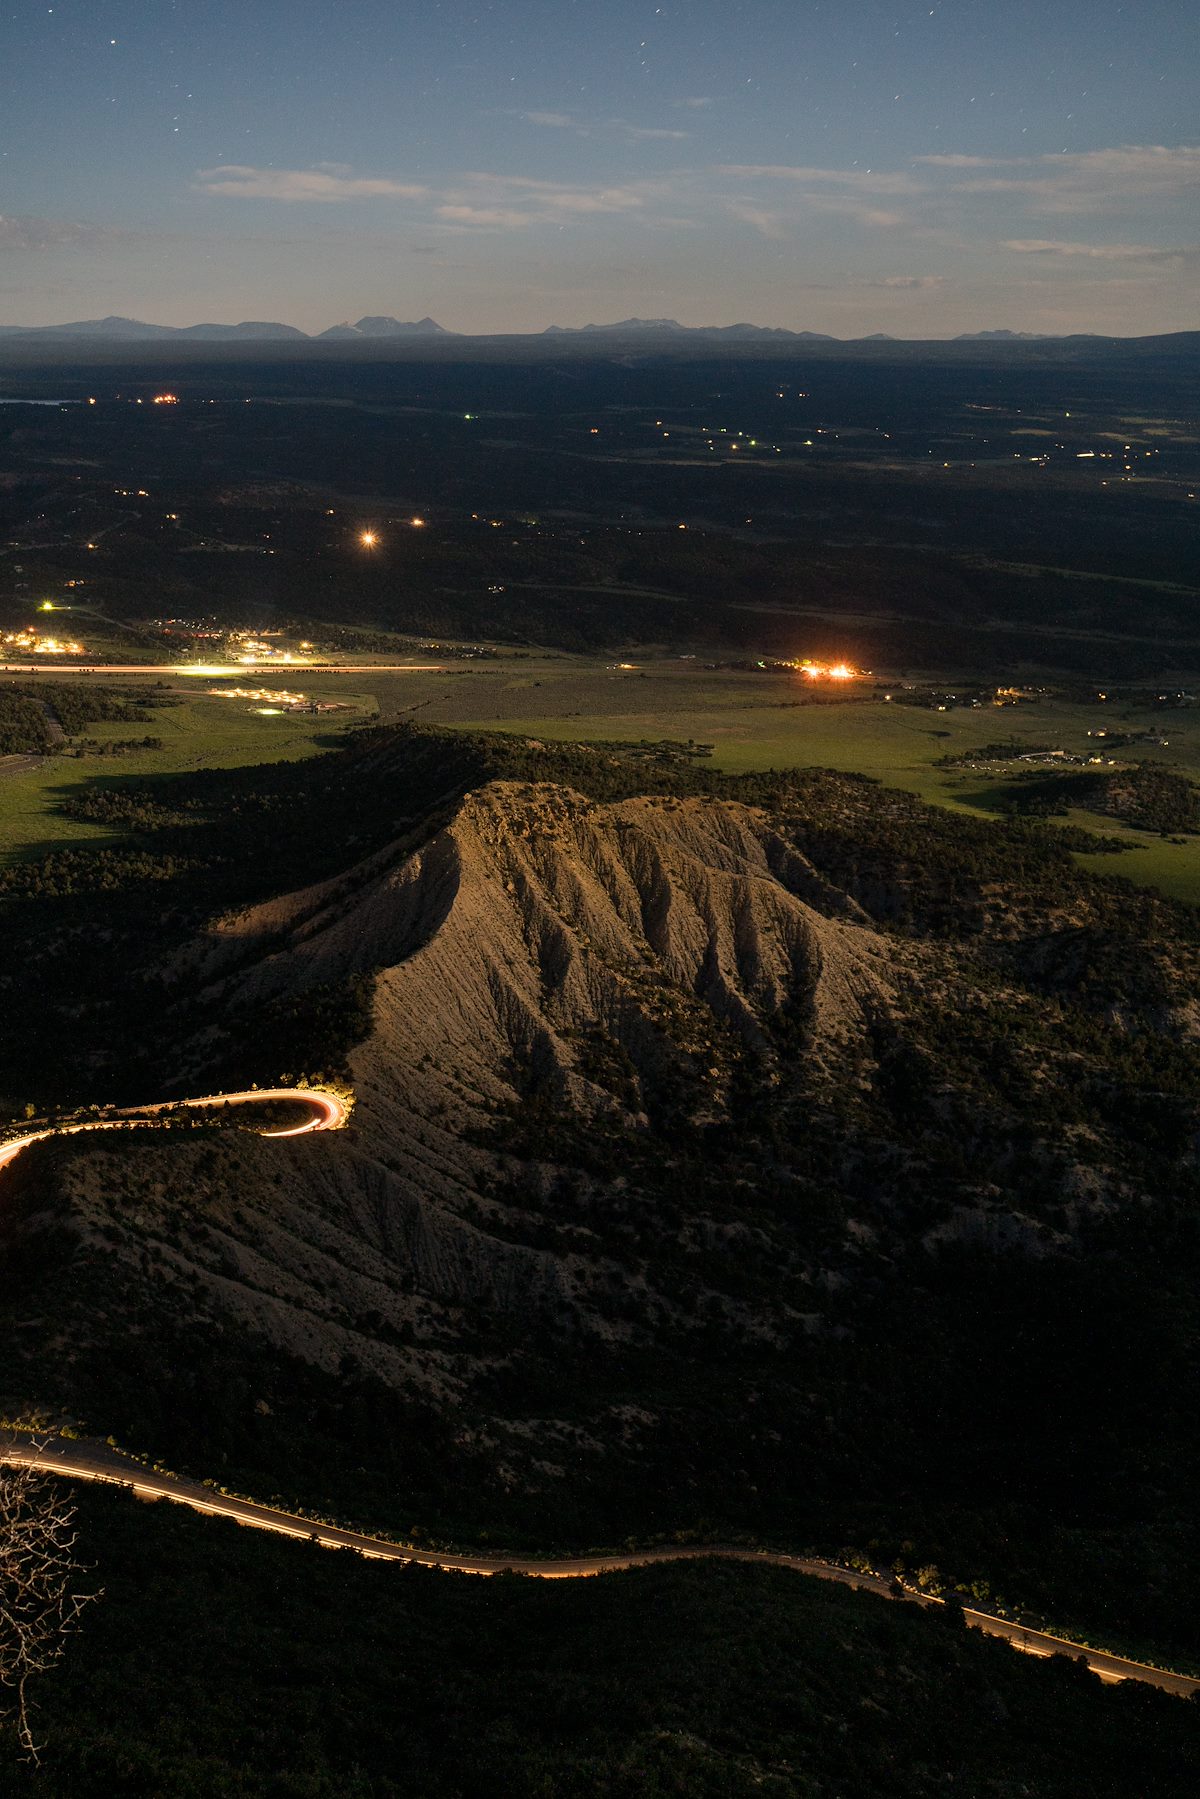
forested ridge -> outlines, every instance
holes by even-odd
[[[0,685],[0,755],[18,753],[52,753],[62,743],[49,728],[51,720],[56,721],[67,738],[78,736],[87,725],[98,722],[117,723],[150,722],[154,708],[179,702],[155,693],[139,694],[135,702],[118,690],[78,682],[70,683],[39,680],[36,684],[27,686],[7,681]]]
[[[1074,1664],[1036,1662],[955,1622],[778,1570],[701,1561],[568,1582],[466,1577],[360,1563],[355,1557],[273,1540],[162,1505],[144,1511],[123,1495],[81,1494],[81,1550],[105,1590],[63,1667],[39,1685],[37,1721],[48,1743],[40,1770],[8,1764],[4,1790],[28,1799],[291,1799],[490,1799],[499,1782],[518,1799],[660,1799],[683,1794],[928,1799],[948,1791],[1041,1799],[1172,1799],[1195,1783],[1200,1745],[1196,1705],[1129,1683],[1112,1690]]]

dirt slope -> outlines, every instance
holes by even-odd
[[[754,1048],[763,1045],[763,1022],[785,1007],[811,1016],[814,1054],[860,1030],[865,1006],[887,998],[895,950],[884,949],[854,902],[832,888],[753,808],[695,800],[636,799],[605,807],[556,787],[496,783],[469,797],[454,821],[415,855],[398,863],[368,864],[342,881],[302,892],[226,922],[216,942],[197,955],[199,977],[250,951],[253,965],[223,979],[228,1000],[239,1007],[306,985],[337,984],[363,972],[380,970],[373,1034],[354,1059],[362,1135],[389,1134],[389,1123],[444,1105],[452,1129],[468,1115],[547,1086],[571,1107],[607,1110],[613,1098],[585,1075],[572,1033],[603,1027],[638,1067],[675,1047],[687,1031],[654,1019],[653,989],[666,990],[694,1010],[695,1029],[710,1039],[715,1025],[727,1026]]]
[[[754,808],[660,798],[599,805],[558,787],[504,783],[481,789],[416,854],[384,853],[339,879],[227,920],[176,969],[235,1030],[252,1036],[257,1008],[277,997],[377,973],[370,1034],[351,1057],[358,1104],[349,1133],[291,1144],[269,1144],[240,1133],[199,1144],[96,1146],[65,1161],[63,1180],[74,1227],[95,1244],[111,1237],[114,1216],[130,1234],[117,1255],[156,1260],[172,1281],[195,1284],[197,1308],[261,1331],[288,1354],[335,1372],[347,1354],[391,1383],[444,1395],[472,1361],[456,1340],[456,1308],[547,1319],[609,1340],[629,1334],[613,1295],[632,1294],[639,1316],[672,1316],[673,1300],[659,1292],[652,1258],[615,1256],[586,1229],[547,1234],[544,1201],[565,1172],[551,1157],[506,1148],[509,1126],[534,1112],[651,1136],[666,1114],[683,1131],[729,1117],[731,1086],[744,1051],[771,1056],[770,1020],[786,1011],[814,1067],[852,1046],[871,1012],[887,1005],[899,953]],[[574,1169],[571,1176],[594,1195],[605,1183]]]

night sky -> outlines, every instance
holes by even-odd
[[[171,323],[268,317],[313,330],[366,313],[435,317],[456,331],[526,330],[640,314],[699,324],[744,320],[851,335],[942,336],[973,329],[1146,332],[1200,327],[1200,30],[1188,0],[766,0],[306,0],[9,0],[0,13],[0,323],[39,323],[119,313]]]

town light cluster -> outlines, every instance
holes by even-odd
[[[277,630],[267,630],[259,631],[243,630],[229,633],[228,648],[238,664],[245,666],[252,666],[264,661],[288,664],[297,661],[290,650],[281,648],[270,639],[277,639],[283,634]],[[311,643],[300,647],[311,649]]]
[[[0,644],[6,653],[12,651],[37,655],[69,655],[76,656],[85,654],[84,646],[78,642],[43,634],[30,627],[17,632],[6,633],[0,636]]]
[[[271,690],[264,688],[231,687],[210,689],[210,696],[230,699],[260,701],[281,707],[298,706],[305,703],[307,696],[302,693],[285,690]]]
[[[805,658],[799,661],[796,665],[807,678],[813,680],[823,680],[844,681],[856,678],[861,672],[845,662],[830,664]]]

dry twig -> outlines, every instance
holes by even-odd
[[[25,1754],[36,1763],[40,1748],[32,1732],[28,1681],[52,1668],[64,1654],[67,1638],[78,1628],[81,1611],[99,1592],[78,1592],[75,1583],[86,1570],[76,1557],[75,1506],[62,1483],[25,1464],[0,1466],[0,1684],[11,1696],[0,1707],[12,1719]]]

